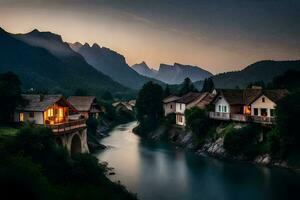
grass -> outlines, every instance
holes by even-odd
[[[18,127],[6,125],[0,125],[0,136],[15,136],[18,130]]]

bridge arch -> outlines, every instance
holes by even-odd
[[[81,153],[82,151],[81,139],[79,135],[78,134],[74,134],[74,135],[71,140],[71,155],[78,154],[76,153]]]

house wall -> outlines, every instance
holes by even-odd
[[[34,122],[36,124],[42,124],[40,125],[44,124],[43,112],[34,112],[33,111],[34,115],[33,117],[30,117],[30,112],[24,111],[25,112],[17,111],[14,114],[14,122],[20,122],[20,113],[24,113],[24,122]]]
[[[176,109],[176,103],[175,102],[172,102],[164,104],[164,111],[166,117],[168,114],[175,113]]]
[[[230,111],[230,106],[223,96],[219,96],[218,99],[215,104],[215,112],[226,113],[230,113],[231,109]]]
[[[258,115],[256,116],[261,116],[261,109],[267,109],[267,117],[271,117],[270,110],[271,109],[275,109],[276,104],[268,98],[265,96],[263,95],[260,97],[255,101],[251,104],[251,115],[255,116],[254,113],[254,109],[257,108],[258,110]],[[263,98],[265,98],[265,102],[262,101]]]
[[[176,124],[180,126],[185,126],[186,122],[185,124],[185,118],[184,114],[178,113],[176,113]]]
[[[186,107],[186,105],[182,103],[176,103],[176,113],[179,113],[184,114]]]

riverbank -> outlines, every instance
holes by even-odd
[[[291,164],[286,160],[282,160],[274,158],[268,153],[261,153],[252,157],[246,156],[241,154],[235,155],[227,151],[224,147],[224,137],[229,126],[231,130],[232,129],[239,129],[246,125],[239,123],[227,123],[226,125],[222,124],[214,127],[213,133],[209,133],[204,140],[199,141],[199,137],[197,139],[191,131],[184,130],[184,128],[176,125],[174,125],[167,127],[162,125],[157,129],[151,133],[147,134],[147,139],[158,141],[162,140],[170,142],[175,146],[193,151],[196,155],[215,157],[213,158],[228,160],[244,162],[265,166],[272,167],[278,167],[283,168],[297,172],[300,172],[300,166]],[[262,141],[264,136],[262,135],[260,139],[258,139]]]

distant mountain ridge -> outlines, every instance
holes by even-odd
[[[159,80],[169,84],[181,84],[184,80],[184,79],[188,77],[194,82],[202,80],[209,77],[213,75],[213,74],[197,66],[185,65],[177,63],[174,63],[174,65],[160,64],[159,70],[157,71],[151,69],[147,66],[145,62],[140,63],[142,64],[136,64],[132,66],[133,69],[137,71],[137,72],[149,77],[152,77]]]
[[[98,70],[105,74],[109,76],[114,80],[128,87],[135,89],[140,89],[146,82],[153,81],[162,84],[161,82],[151,78],[141,75],[135,71],[127,64],[124,56],[110,49],[105,47],[101,47],[95,43],[91,46],[86,43],[83,45],[77,42],[73,44],[69,44],[72,49],[82,55],[89,64]]]
[[[20,78],[25,88],[47,89],[48,90],[67,94],[71,94],[78,88],[87,90],[90,93],[94,95],[100,95],[105,91],[109,91],[114,94],[130,92],[129,89],[115,82],[110,78],[99,72],[85,62],[84,58],[80,55],[72,50],[67,44],[63,42],[60,36],[47,32],[40,32],[35,30],[27,34],[18,34],[16,35],[8,33],[0,28],[0,73],[4,72],[11,71],[16,73]]]
[[[249,83],[259,82],[262,81],[266,84],[270,83],[274,77],[282,74],[289,69],[300,70],[300,60],[290,61],[281,61],[263,60],[265,61],[260,61],[252,64],[239,71],[228,72],[224,73],[218,74],[212,77],[215,85],[218,88],[233,88],[237,87],[243,88],[247,87]]]

